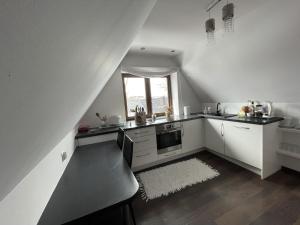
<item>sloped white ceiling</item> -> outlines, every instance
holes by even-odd
[[[0,2],[0,72],[0,101],[1,105],[0,116],[0,201],[69,131],[73,128],[104,86],[128,50],[133,39],[145,20],[157,0],[90,0],[86,1],[78,0],[68,0],[64,1],[54,0],[35,1],[31,0],[5,0]]]
[[[141,46],[145,46],[151,52],[151,48],[174,49],[180,51],[178,57],[185,75],[202,102],[242,102],[248,99],[269,100],[279,102],[299,102],[300,94],[299,84],[300,78],[298,74],[300,70],[299,60],[300,56],[300,28],[299,24],[300,18],[300,2],[295,0],[282,1],[278,0],[253,1],[241,0],[233,0],[235,7],[235,30],[233,34],[225,34],[221,17],[221,8],[227,1],[222,2],[211,12],[211,16],[215,18],[217,23],[216,44],[211,46],[207,45],[204,23],[208,16],[205,10],[210,1],[199,1],[193,0],[181,1],[161,0],[155,6],[139,35],[135,39],[133,48],[137,49]]]

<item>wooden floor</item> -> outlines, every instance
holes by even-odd
[[[242,225],[300,225],[300,175],[291,171],[283,170],[263,181],[257,175],[205,151],[193,156],[198,158],[217,169],[221,175],[215,179],[198,184],[171,195],[146,202],[139,197],[134,200],[133,205],[138,225]]]

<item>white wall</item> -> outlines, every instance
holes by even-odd
[[[25,177],[0,203],[0,224],[7,225],[36,225],[46,205],[70,159],[74,150],[74,145],[75,129],[65,136],[46,157],[36,165],[36,167],[29,173]],[[67,154],[67,158],[63,163],[61,159],[61,154],[64,150]]]
[[[123,122],[125,119],[125,109],[122,83],[121,72],[120,66],[119,66],[111,78],[96,99],[87,112],[81,120],[81,124],[93,126],[100,126],[99,119],[95,115],[98,111],[102,116],[104,115],[111,116],[116,115],[120,115]],[[129,66],[168,67],[168,66],[172,67],[177,66],[176,60],[169,56],[143,53],[145,54],[131,53],[127,54],[120,65],[124,65]],[[200,104],[195,94],[182,75],[179,80],[181,80],[183,97],[182,105],[188,105],[192,106],[195,111],[199,110]]]
[[[207,45],[206,40],[201,40],[185,51],[182,57],[182,68],[188,80],[198,95],[202,102],[239,102],[249,99],[268,99],[275,102],[300,102],[300,87],[299,89],[300,78],[299,74],[300,68],[299,60],[300,56],[300,28],[299,24],[300,16],[299,12],[300,2],[296,0],[289,0],[285,1],[277,0],[268,0],[260,2],[257,8],[247,12],[247,1],[235,1],[235,5],[234,34],[225,34],[222,28],[223,24],[218,22],[216,37],[216,44],[211,46]],[[221,11],[222,3],[213,12],[213,16],[219,21],[221,21]]]
[[[77,0],[58,0],[28,1],[12,0],[8,1],[1,1],[0,6],[0,76],[0,102],[1,106],[0,115],[0,201],[26,174],[44,158],[65,135],[74,127],[102,89],[127,52],[134,37],[143,24],[156,1],[152,0],[91,0],[87,1]]]

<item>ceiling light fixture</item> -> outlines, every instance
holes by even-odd
[[[233,26],[234,8],[234,4],[232,3],[228,3],[228,0],[227,0],[227,4],[222,8],[222,18],[224,22],[224,26],[225,32],[233,32]],[[215,31],[215,20],[214,18],[210,18],[210,12],[218,3],[222,1],[223,0],[213,0],[209,5],[206,11],[207,12],[209,13],[209,18],[205,23],[205,28],[206,30],[208,43],[211,43],[215,41],[214,33]]]
[[[207,35],[207,39],[208,43],[210,43],[214,42],[214,38],[215,24],[215,20],[214,18],[210,18],[205,22],[205,26]]]
[[[209,19],[205,21],[205,29],[207,34],[207,38],[208,44],[214,43],[215,39],[214,35],[215,29],[215,19],[210,17],[210,11],[222,0],[213,0],[209,5],[206,11],[207,11],[209,15]]]
[[[222,9],[222,18],[224,22],[224,26],[225,32],[233,32],[234,30],[233,22],[234,12],[234,5],[233,3],[229,3],[229,5],[227,1],[227,3]]]

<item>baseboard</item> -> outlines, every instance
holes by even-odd
[[[241,162],[237,160],[231,158],[219,153],[207,148],[203,148],[206,150],[212,153],[213,154],[218,156],[239,166],[240,166],[260,176],[261,176],[261,170],[257,168]]]

